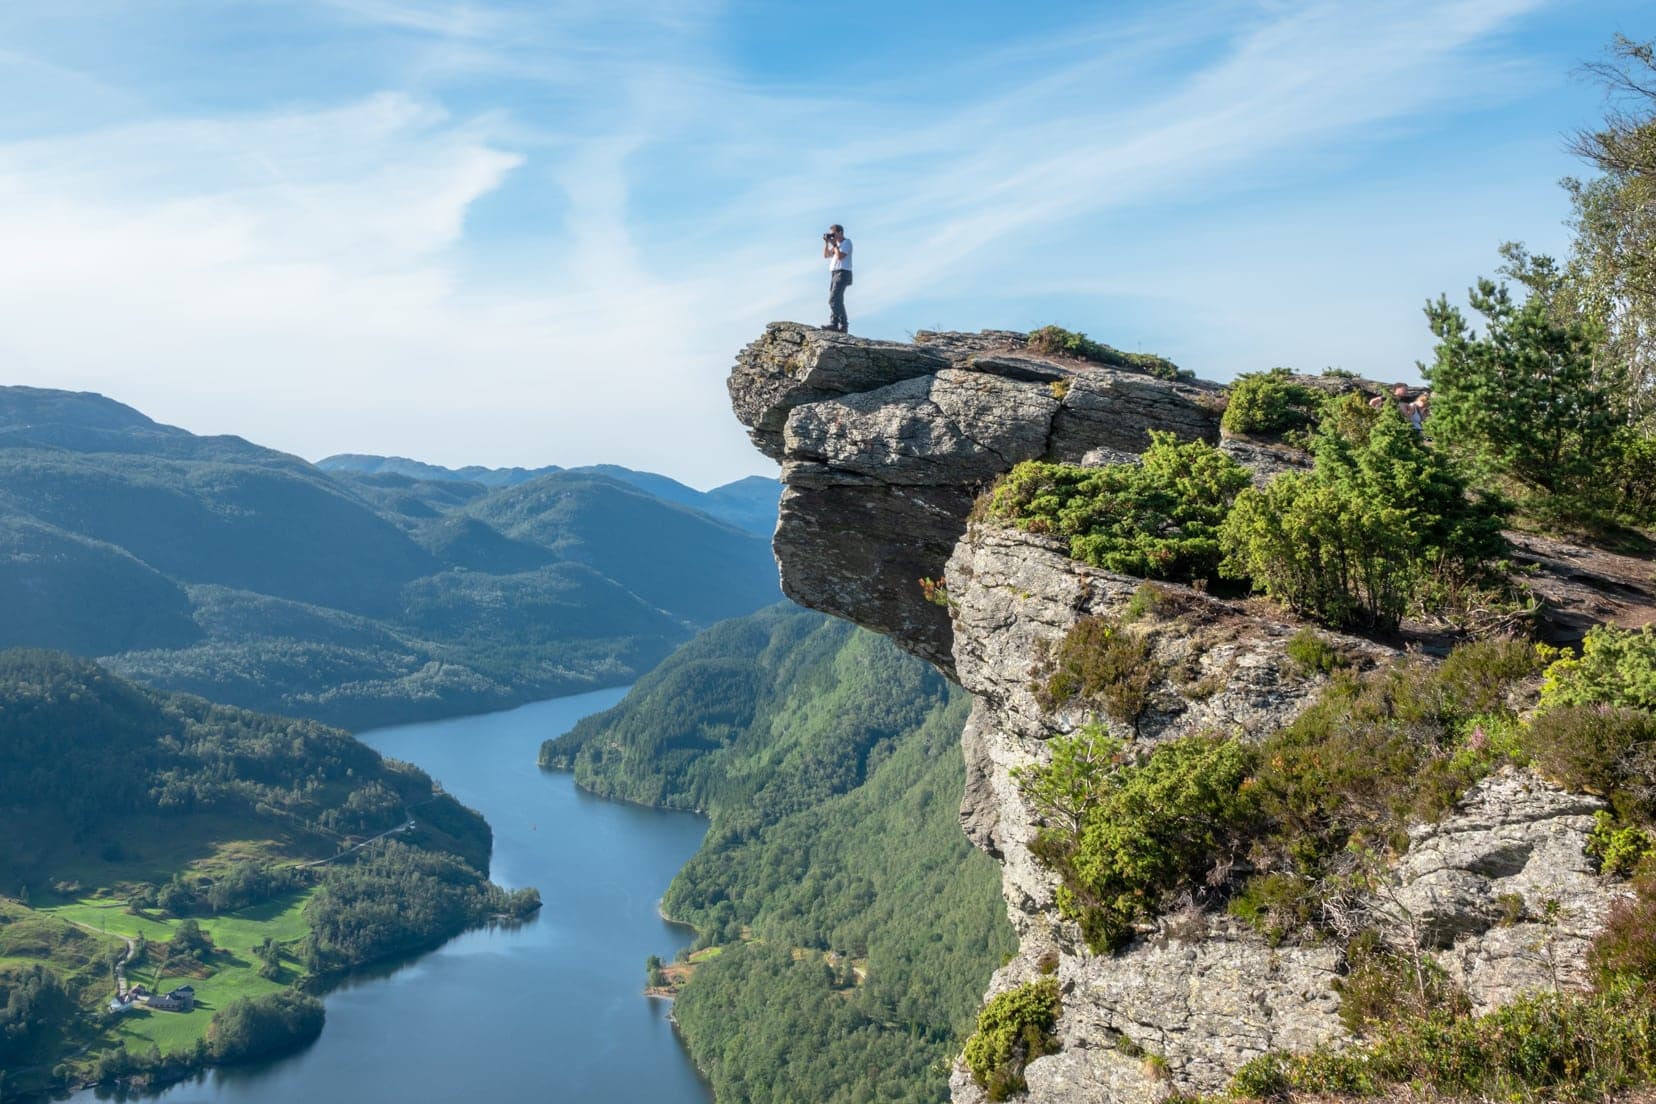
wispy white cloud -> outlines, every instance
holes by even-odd
[[[498,35],[505,29],[505,21],[497,14],[472,3],[440,2],[436,0],[317,0],[324,6],[348,17],[377,25],[458,39],[482,39]]]
[[[628,462],[707,481],[756,466],[724,406],[719,380],[736,347],[773,316],[818,317],[824,277],[810,257],[818,222],[850,225],[867,275],[854,292],[856,314],[899,317],[905,305],[1093,276],[1099,263],[1085,253],[1040,253],[1055,237],[1148,207],[1286,185],[1323,155],[1446,108],[1517,93],[1502,35],[1542,0],[1345,3],[1323,0],[1246,7],[1198,0],[1131,24],[1102,19],[1051,41],[1018,41],[851,90],[736,72],[715,57],[719,5],[577,4],[557,8],[418,0],[317,0],[332,16],[421,38],[412,87],[338,105],[212,118],[166,118],[0,147],[0,378],[102,390],[194,429],[240,432],[312,456],[335,450],[394,451],[444,462]],[[543,197],[521,234],[543,244],[539,262],[489,268],[506,250],[467,232],[488,203]],[[545,91],[543,105],[489,101],[489,80]]]

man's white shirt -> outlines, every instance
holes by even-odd
[[[844,254],[842,258],[830,252],[829,256],[831,272],[843,270],[848,271],[852,270],[852,241],[847,238],[838,243],[838,249]]]

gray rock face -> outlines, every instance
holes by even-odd
[[[1271,1049],[1303,1050],[1344,1039],[1333,981],[1340,962],[1335,944],[1274,947],[1227,917],[1191,907],[1147,925],[1119,955],[1095,956],[1055,905],[1056,878],[1030,854],[1041,820],[1012,779],[1014,770],[1050,759],[1049,739],[1097,719],[1078,707],[1044,709],[1034,689],[1049,649],[1084,616],[1122,617],[1142,581],[1088,568],[1049,538],[968,522],[972,504],[989,482],[1021,460],[1037,458],[1089,464],[1131,461],[1157,429],[1184,439],[1218,440],[1215,388],[1031,356],[1018,333],[921,334],[914,345],[869,342],[792,324],[775,324],[741,354],[729,380],[734,407],[762,451],[780,461],[785,488],[774,546],[790,598],[882,632],[933,663],[973,694],[974,705],[962,737],[968,776],[960,816],[968,837],[1002,863],[1004,895],[1021,952],[990,979],[990,995],[1030,980],[1056,960],[1063,1001],[1060,1051],[1028,1066],[1029,1100],[1059,1104],[1139,1104],[1180,1092],[1220,1090],[1240,1063]],[[1594,875],[1582,851],[1599,803],[1514,770],[1481,782],[1441,823],[1417,827],[1389,886],[1363,907],[1398,947],[1434,957],[1483,1009],[1525,990],[1581,985],[1584,949],[1623,890]],[[1130,628],[1147,640],[1154,677],[1148,706],[1132,727],[1108,720],[1116,734],[1150,742],[1208,730],[1261,738],[1292,719],[1319,692],[1324,679],[1300,674],[1285,651],[1298,626],[1270,607],[1218,599],[1185,587],[1160,586],[1150,607]],[[1234,439],[1223,447],[1261,477],[1304,464],[1304,455],[1284,447]],[[1324,634],[1359,663],[1395,654],[1369,641]],[[984,1096],[959,1064],[950,1079],[955,1101],[976,1103]],[[920,578],[946,580],[948,609],[923,600]]]
[[[1139,452],[1153,428],[1188,438],[1217,439],[1212,385],[1173,383],[1121,370],[1076,367],[1023,352],[1021,335],[993,332],[978,335],[926,334],[914,345],[868,341],[796,324],[774,323],[739,355],[728,382],[734,410],[762,452],[780,461],[785,485],[774,543],[786,594],[803,605],[841,616],[887,635],[952,675],[952,630],[946,612],[923,599],[917,580],[937,577],[962,534],[973,501],[989,482],[1021,460],[1043,458],[1076,461],[1097,448]]]
[[[1057,951],[1064,1009],[1059,1028],[1063,1049],[1029,1066],[1030,1101],[1108,1103],[1156,1100],[1174,1088],[1204,1092],[1220,1088],[1239,1064],[1271,1048],[1308,1048],[1339,1035],[1338,1000],[1330,986],[1338,960],[1334,947],[1270,948],[1261,937],[1225,919],[1198,913],[1166,919],[1119,955],[1094,955],[1055,905],[1056,877],[1029,852],[1041,820],[1012,779],[1012,770],[1049,759],[1047,740],[1095,718],[1082,711],[1049,713],[1037,702],[1032,685],[1042,651],[1084,616],[1120,616],[1141,580],[1104,573],[1072,560],[1049,539],[983,526],[970,529],[947,564],[946,580],[955,608],[955,656],[959,682],[974,695],[974,708],[962,739],[969,771],[961,818],[970,839],[1000,860],[1009,915],[1020,936],[1020,954],[996,977],[991,993],[1027,981],[1042,955]],[[1153,662],[1167,673],[1137,731],[1140,740],[1160,740],[1207,730],[1267,733],[1294,716],[1324,683],[1294,674],[1283,649],[1296,627],[1251,616],[1240,605],[1169,585],[1163,590],[1178,603],[1179,631],[1164,629],[1153,611],[1137,625],[1152,641]],[[982,1099],[969,1077],[961,1071],[953,1083],[957,1102]],[[1384,650],[1350,638],[1340,644],[1379,657]],[[1180,688],[1206,682],[1213,692],[1197,695]]]
[[[1412,830],[1410,848],[1398,865],[1395,891],[1382,905],[1398,943],[1419,943],[1465,989],[1480,1012],[1498,1006],[1524,991],[1585,988],[1588,982],[1584,969],[1587,947],[1617,901],[1629,894],[1625,886],[1595,875],[1585,852],[1595,813],[1606,806],[1597,798],[1565,792],[1527,772],[1506,770],[1483,781],[1465,795],[1449,819]]]

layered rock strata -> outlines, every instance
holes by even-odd
[[[1011,779],[1014,769],[1046,759],[1048,739],[1083,724],[1082,714],[1044,708],[1031,687],[1042,656],[1083,616],[1120,616],[1142,582],[1086,567],[1048,538],[970,522],[974,500],[994,479],[1026,458],[1095,464],[1133,459],[1154,432],[1218,441],[1218,388],[1030,355],[1018,334],[920,334],[912,345],[868,341],[780,322],[742,352],[728,382],[734,408],[762,452],[781,463],[784,489],[774,545],[786,594],[799,602],[882,632],[958,681],[975,699],[963,738],[968,777],[961,818],[971,840],[1003,863],[1003,891],[1022,949],[990,982],[991,993],[1031,980],[1056,960],[1063,1001],[1059,1053],[1034,1061],[1026,1071],[1031,1101],[1123,1103],[1220,1088],[1243,1061],[1272,1049],[1302,1050],[1342,1040],[1333,945],[1269,946],[1257,933],[1193,905],[1148,925],[1120,955],[1094,955],[1055,905],[1056,878],[1029,853],[1040,820]],[[1583,949],[1621,890],[1593,875],[1582,852],[1597,801],[1562,792],[1526,773],[1509,772],[1484,781],[1441,823],[1422,827],[1374,912],[1464,986],[1478,1007],[1492,1007],[1526,988],[1579,984]],[[1288,721],[1320,690],[1321,679],[1300,674],[1284,650],[1297,626],[1258,603],[1228,602],[1183,587],[1163,587],[1142,621],[1158,682],[1131,735],[1153,741],[1199,731],[1235,731],[1262,737]],[[1240,461],[1269,471],[1294,459],[1244,442],[1227,446]],[[1349,637],[1334,642],[1360,661],[1383,661],[1389,650]],[[957,1102],[983,1099],[963,1068],[952,1079]],[[947,604],[926,601],[920,579],[943,580]]]

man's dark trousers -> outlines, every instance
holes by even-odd
[[[848,320],[844,303],[845,289],[852,285],[852,272],[848,269],[831,270],[829,303],[830,309],[830,322],[828,328],[843,332],[848,332]]]

